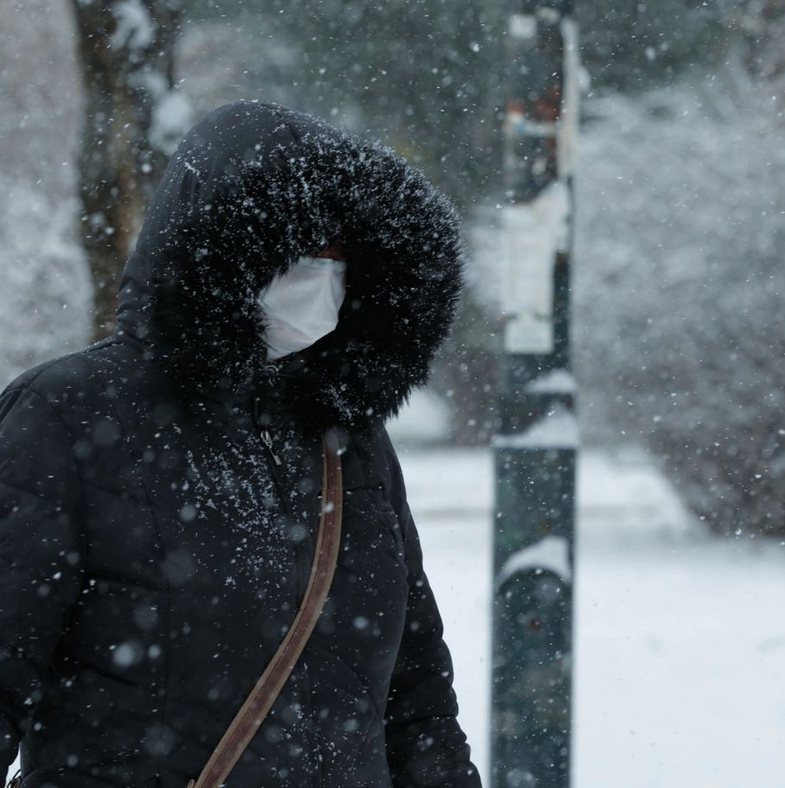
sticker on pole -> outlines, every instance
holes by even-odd
[[[505,317],[504,348],[507,353],[534,354],[546,354],[554,351],[554,269],[557,253],[566,248],[568,236],[569,192],[566,184],[556,179],[544,189],[532,201],[503,207],[502,228],[504,239],[504,274],[502,294],[502,309]]]

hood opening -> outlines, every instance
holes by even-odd
[[[463,282],[459,221],[452,202],[428,182],[422,172],[389,148],[348,135],[317,118],[279,105],[242,101],[217,108],[191,129],[177,148],[152,199],[134,251],[127,262],[120,281],[116,333],[127,333],[143,342],[156,363],[163,364],[184,393],[220,387],[232,391],[263,385],[272,372],[285,377],[287,402],[303,426],[321,430],[333,424],[350,427],[396,414],[413,388],[426,383],[430,361],[450,329]],[[270,362],[262,336],[266,323],[256,298],[261,290],[301,256],[341,240],[346,256],[346,293],[336,329],[302,351]]]

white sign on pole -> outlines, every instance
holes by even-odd
[[[557,252],[566,248],[568,231],[569,193],[566,184],[560,180],[554,180],[534,199],[526,203],[503,207],[504,265],[505,272],[502,295],[502,308],[506,319],[503,348],[509,353],[544,354],[554,352],[553,312],[554,300],[554,268]]]

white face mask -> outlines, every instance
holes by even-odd
[[[263,338],[268,347],[268,357],[273,360],[308,347],[337,326],[339,311],[345,296],[345,263],[330,258],[312,257],[301,257],[284,274],[280,274],[258,295],[258,302],[265,315],[267,326]]]

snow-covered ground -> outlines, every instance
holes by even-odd
[[[703,534],[683,510],[669,485],[640,452],[630,451],[614,454],[587,451],[580,457],[578,469],[578,543],[576,581],[576,646],[574,768],[573,788],[779,788],[785,786],[785,579],[785,544],[720,541]],[[489,620],[491,563],[492,454],[487,450],[400,450],[411,506],[422,538],[425,566],[445,620],[445,636],[453,655],[462,721],[487,785],[488,763]]]

